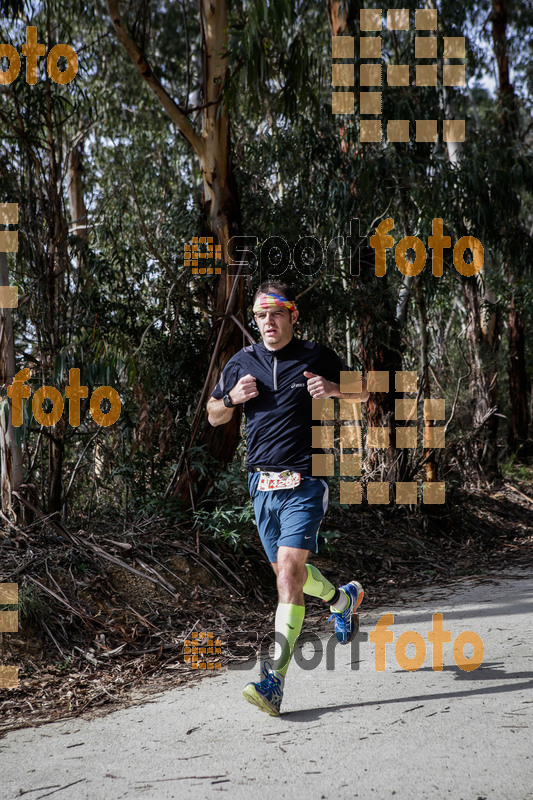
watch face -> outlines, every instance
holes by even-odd
[[[226,407],[233,407],[233,403],[231,401],[229,394],[225,394],[227,395],[224,395],[223,400]]]

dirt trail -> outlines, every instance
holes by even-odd
[[[0,742],[1,781],[0,798],[7,800],[27,794],[33,800],[46,797],[94,800],[196,798],[214,797],[225,791],[230,798],[270,797],[324,800],[367,798],[403,800],[445,798],[471,800],[533,800],[533,579],[523,573],[506,579],[458,582],[449,591],[441,588],[405,598],[403,604],[362,613],[358,647],[335,648],[333,665],[324,655],[314,670],[304,669],[303,658],[311,659],[316,649],[305,644],[298,663],[290,664],[281,718],[269,717],[241,699],[242,686],[259,672],[256,664],[250,671],[226,670],[207,676],[199,683],[167,691],[138,706],[123,709],[102,718],[69,720],[9,733]],[[396,660],[395,647],[401,633],[414,630],[423,637],[427,652],[424,664],[414,673],[401,669]],[[455,663],[452,650],[457,635],[470,629],[483,639],[484,655],[480,668],[463,672]],[[394,612],[394,642],[386,645],[386,669],[381,672],[375,670],[375,648],[368,637],[383,613]],[[428,635],[434,613],[443,613],[444,629],[451,631],[451,643],[443,644],[443,671],[434,671]],[[465,658],[472,655],[472,646],[465,645]],[[407,646],[406,656],[413,656],[414,646]]]

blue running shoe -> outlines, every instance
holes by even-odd
[[[262,679],[267,679],[269,675],[273,670],[274,669],[273,662],[269,660],[265,660],[262,664],[261,669],[261,673]]]
[[[257,683],[251,682],[246,685],[243,691],[243,695],[246,700],[271,716],[280,716],[280,707],[283,696],[283,678],[278,677],[268,670],[267,664],[271,662],[265,662],[262,667],[261,674],[265,676],[264,679]]]
[[[348,604],[342,612],[333,612],[328,621],[335,620],[335,633],[338,640],[341,644],[348,644],[354,637],[358,630],[358,621],[356,612],[364,597],[364,591],[360,583],[356,581],[352,581],[340,588],[340,591],[345,593],[348,598]]]

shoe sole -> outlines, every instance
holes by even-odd
[[[262,711],[272,716],[280,716],[280,711],[270,704],[269,704],[267,700],[258,693],[252,683],[252,685],[245,687],[242,693],[245,700],[258,708]]]

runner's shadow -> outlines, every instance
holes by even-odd
[[[454,673],[455,680],[476,680],[523,679],[530,675],[533,677],[533,673],[518,672],[506,673],[503,662],[484,662],[477,669],[469,671],[462,669],[456,665],[445,665],[440,672]],[[430,667],[421,667],[416,672],[420,673],[425,672],[438,672]],[[395,670],[395,674],[401,674],[404,670]]]
[[[486,680],[508,678],[512,679],[521,678],[520,683],[502,684],[461,691],[447,692],[440,692],[428,694],[410,695],[347,704],[322,707],[282,713],[281,718],[286,721],[297,722],[307,722],[319,720],[323,716],[327,714],[349,710],[403,703],[424,702],[435,700],[448,700],[466,698],[471,698],[476,695],[488,695],[519,691],[533,688],[533,672],[503,674],[498,670],[489,670],[489,675],[485,675]]]

